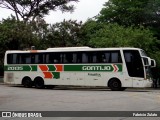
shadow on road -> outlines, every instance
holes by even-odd
[[[76,86],[56,86],[56,87],[52,89],[46,88],[43,89],[44,90],[67,90],[82,91],[112,91],[108,88],[104,87],[90,87],[78,86],[74,87]],[[118,92],[150,92],[156,90],[156,91],[160,91],[160,89],[148,88],[127,88],[126,90],[122,91],[115,91]],[[21,85],[6,85],[4,86],[12,87],[16,87],[24,89],[37,89],[34,87],[30,88],[26,88]],[[43,90],[41,89],[39,89],[39,90]],[[113,92],[115,92],[114,90]]]

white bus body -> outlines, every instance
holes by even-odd
[[[74,47],[73,48],[69,47],[70,48],[50,48],[46,50],[39,50],[17,51],[6,51],[5,55],[4,64],[4,82],[7,84],[22,84],[26,87],[30,87],[34,86],[37,88],[42,88],[47,85],[51,86],[60,85],[86,86],[104,86],[109,87],[113,90],[123,90],[128,87],[151,87],[152,83],[152,78],[150,72],[150,67],[151,67],[150,63],[151,58],[147,57],[143,50],[136,48],[94,48],[84,47],[80,48]]]

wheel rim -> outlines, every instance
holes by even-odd
[[[40,80],[39,82],[37,79],[36,86],[39,87],[43,86],[43,82]]]
[[[37,79],[35,82],[35,87],[38,88],[43,88],[44,87],[44,83],[42,79]]]
[[[29,79],[26,79],[24,82],[24,86],[26,87],[30,87],[31,85],[30,86],[31,83]]]
[[[113,82],[113,87],[116,88],[119,86],[118,82],[114,81],[116,82]]]

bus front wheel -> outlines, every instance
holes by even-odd
[[[109,82],[108,86],[109,86],[112,91],[121,91],[122,89],[120,80],[116,79],[111,79]]]
[[[41,77],[37,77],[36,79],[35,77],[34,84],[37,89],[43,89],[44,87],[44,81]]]

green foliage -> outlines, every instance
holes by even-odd
[[[143,27],[148,28],[155,34],[153,35],[159,39],[160,39],[160,1],[158,0],[109,0],[109,1],[105,3],[104,7],[100,12],[100,13],[96,18],[99,22],[112,23],[116,23],[127,27],[130,26],[134,26],[136,27],[145,26]],[[160,47],[159,45],[158,47]]]
[[[118,23],[119,25],[132,26],[132,25],[136,26],[140,26],[142,25],[147,26],[151,26],[155,25],[160,24],[160,11],[159,7],[160,5],[160,1],[158,0],[109,0],[109,1],[105,3],[104,7],[100,12],[100,13],[97,17],[98,21],[103,22],[114,23]]]
[[[28,22],[26,21],[34,21],[36,17],[42,18],[49,13],[50,10],[54,10],[54,11],[58,9],[64,12],[72,11],[70,12],[72,12],[74,8],[74,6],[70,4],[70,5],[67,3],[74,2],[78,2],[78,0],[31,0],[33,1],[29,0],[0,0],[0,7],[3,8],[9,9],[15,12],[16,18],[18,21],[20,20],[19,15],[24,21]]]
[[[30,24],[25,24],[22,20],[22,22],[14,20],[16,19],[14,18],[8,18],[7,20],[3,20],[0,25],[0,41],[1,45],[0,43],[0,48],[5,50],[9,49],[12,50],[23,49],[27,47],[31,47],[29,46],[33,45],[37,43],[37,38],[31,33],[33,32],[32,29],[32,25]]]
[[[49,32],[47,33],[46,40],[44,41],[46,45],[51,47],[64,46],[62,47],[69,46],[79,46],[79,36],[82,23],[83,22],[78,22],[73,20],[65,21],[66,20],[62,21],[64,22],[58,23],[51,25],[50,26],[48,30]]]
[[[100,12],[100,13],[96,18],[97,22],[101,23],[102,24],[110,23],[106,28],[106,26],[96,32],[92,38],[89,43],[92,45],[101,46],[130,46],[139,47],[147,51],[149,55],[150,56],[156,60],[157,64],[157,70],[156,72],[160,72],[160,69],[158,71],[158,68],[160,68],[160,21],[160,0],[109,0],[109,1],[105,3],[104,7]],[[104,34],[102,33],[106,32],[109,34]],[[116,22],[119,25],[115,25]],[[110,29],[111,31],[108,30]],[[98,40],[100,39],[101,41]]]
[[[158,41],[154,36],[153,38],[153,34],[149,29],[145,29],[144,27],[137,28],[130,26],[132,27],[127,27],[121,26],[117,24],[97,23],[99,22],[93,21],[91,20],[84,24],[82,28],[83,38],[85,38],[87,39],[84,39],[83,44],[88,45],[86,46],[97,47],[135,47],[143,49],[152,57],[155,58],[158,64],[159,65],[160,65],[159,56],[157,53],[158,47],[157,49],[156,43],[158,43]]]

